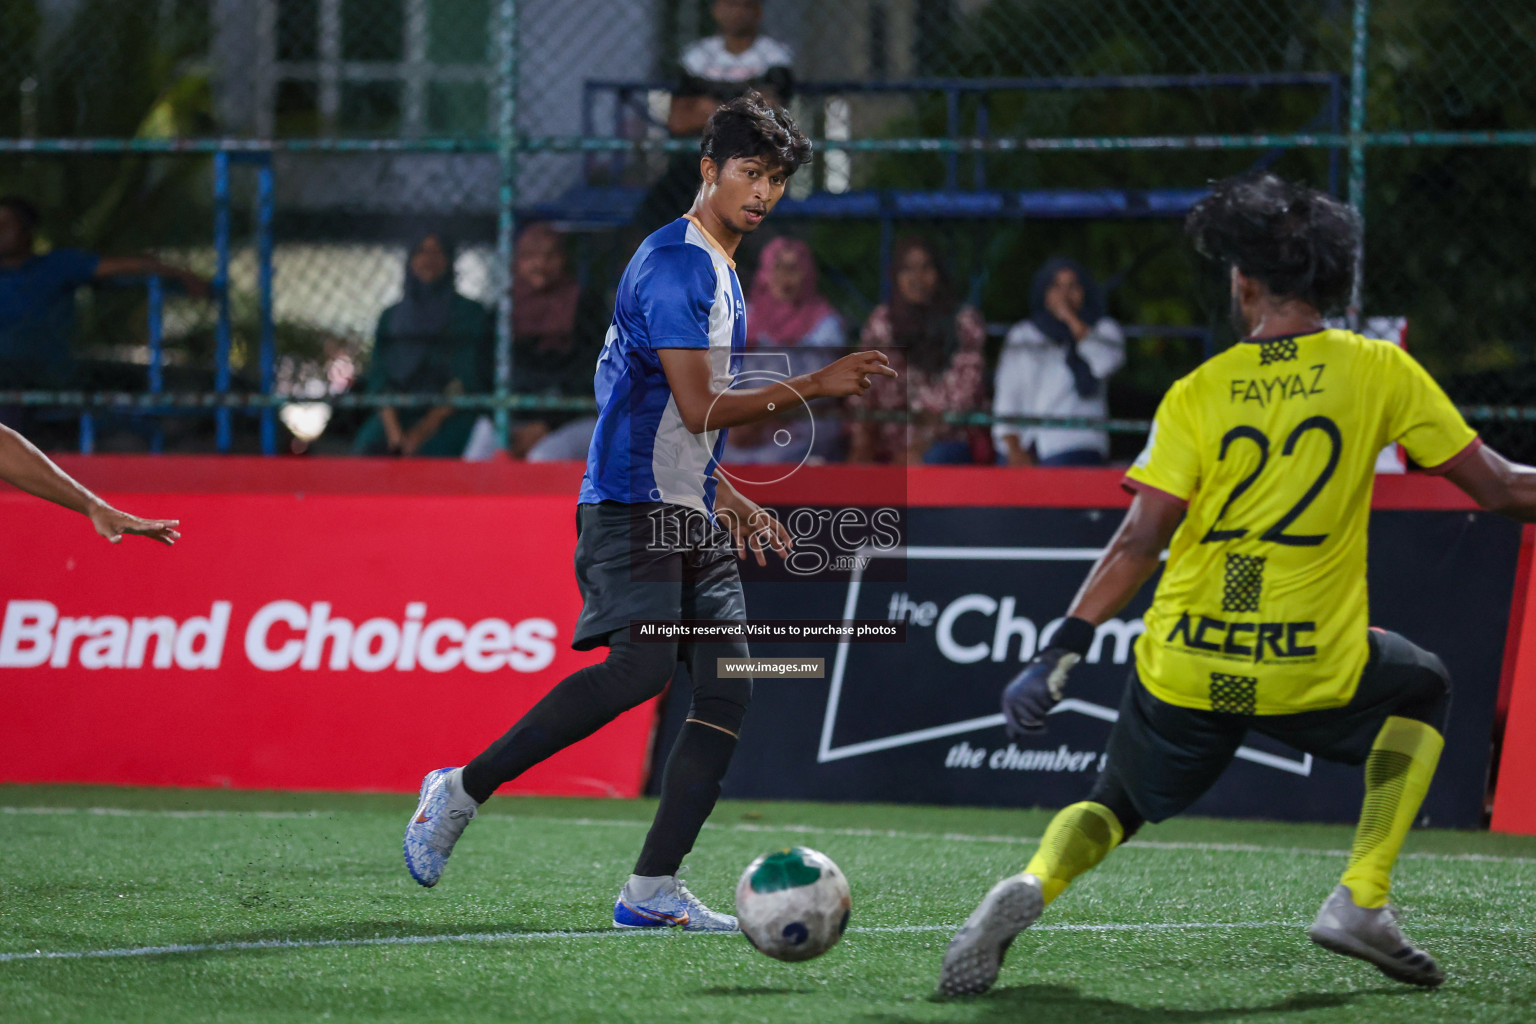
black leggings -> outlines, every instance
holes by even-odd
[[[659,695],[668,684],[679,660],[687,664],[695,690],[688,718],[734,736],[738,734],[753,690],[751,677],[719,677],[717,658],[748,656],[744,643],[634,643],[624,628],[608,635],[609,653],[604,662],[583,668],[559,683],[502,736],[464,768],[464,786],[469,795],[482,802],[499,787],[560,750],[588,736],[625,711]]]

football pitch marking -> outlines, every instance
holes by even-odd
[[[670,928],[630,930],[559,930],[528,932],[476,932],[453,934],[400,935],[350,939],[298,940],[265,940],[238,942],[173,944],[67,951],[33,951],[0,953],[0,963],[27,961],[105,959],[234,952],[250,952],[393,946],[557,940],[622,939],[633,941],[635,936],[665,934]],[[1080,924],[1036,924],[1031,932],[1094,933],[1165,933],[1281,929],[1304,929],[1307,921],[1250,921],[1242,922],[1164,922]],[[1420,921],[1414,925],[1418,931],[1437,931],[1531,935],[1536,929],[1491,925],[1438,924]],[[911,925],[851,927],[847,933],[876,935],[954,932],[958,924]],[[737,933],[700,933],[722,935]]]
[[[703,829],[717,831],[829,835],[853,838],[883,838],[910,841],[933,841],[1035,846],[1040,842],[1038,837],[907,831],[794,824],[739,823],[725,824],[706,822]],[[96,807],[0,806],[0,815],[86,815],[123,818],[220,819],[245,817],[261,820],[319,820],[333,815],[330,811],[238,811],[214,809],[190,810]],[[1266,846],[1251,844],[1163,841],[1134,839],[1124,844],[1126,848],[1179,852],[1237,853],[1347,858],[1351,851],[1342,849]],[[574,818],[546,815],[505,814],[490,812],[479,815],[480,821],[526,822],[584,827],[650,828],[650,820]],[[1536,864],[1536,857],[1466,853],[1403,852],[1398,859],[1449,862],[1471,862]]]
[[[484,943],[545,940],[629,939],[634,936],[665,934],[671,929],[658,928],[633,930],[596,930],[590,931],[556,930],[537,932],[479,932],[455,934],[403,935],[350,939],[304,940],[276,940],[191,944],[178,944],[71,951],[41,951],[0,953],[0,963],[34,960],[66,960],[121,958],[184,954],[439,944],[444,943]],[[1096,932],[1145,931],[1190,931],[1231,929],[1300,928],[1304,923],[1272,921],[1268,922],[1036,925],[1034,931]],[[850,927],[849,934],[904,934],[955,931],[958,924]]]

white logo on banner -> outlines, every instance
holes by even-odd
[[[935,629],[935,643],[946,659],[958,664],[975,664],[987,659],[997,663],[1008,659],[1013,638],[1019,638],[1017,661],[1024,662],[1048,642],[1060,619],[1037,626],[1029,617],[1015,616],[1016,598],[974,593],[955,598],[941,610],[936,603],[913,601],[907,593],[892,596],[888,617]],[[840,641],[830,674],[828,698],[816,762],[820,764],[998,727],[1004,723],[1002,714],[994,714],[838,746],[833,741],[852,644]],[[951,561],[1095,562],[1103,551],[1096,548],[1038,548],[926,547],[913,546],[869,553],[874,557]],[[1107,659],[1118,665],[1130,661],[1134,639],[1146,630],[1141,620],[1112,620],[1099,626],[1087,659],[1091,663]],[[991,755],[993,769],[1086,771],[1094,763],[1085,755],[1062,748],[1047,759],[1012,746]],[[1309,753],[1297,761],[1242,745],[1235,757],[1292,774],[1309,776],[1313,761]],[[961,643],[954,636],[957,623],[968,614],[994,619],[991,642]],[[1051,713],[1073,713],[1111,723],[1118,719],[1117,709],[1068,696]],[[988,761],[988,752],[962,743],[950,748],[945,767],[979,768]],[[862,565],[851,574],[843,612],[845,623],[856,620],[864,573]],[[1059,760],[1069,767],[1056,767]]]
[[[231,613],[231,602],[215,601],[207,617],[192,617],[180,623],[166,616],[127,618],[120,616],[78,617],[60,616],[57,607],[48,601],[14,600],[8,602],[0,637],[0,667],[31,668],[46,664],[55,668],[69,667],[73,654],[82,668],[143,668],[147,657],[154,668],[216,669],[220,664]]]
[[[528,618],[514,624],[494,617],[468,624],[452,617],[427,620],[424,602],[407,604],[403,621],[377,617],[357,623],[333,614],[330,602],[319,601],[307,606],[286,599],[267,603],[255,613],[245,631],[243,650],[250,664],[261,671],[347,669],[445,672],[461,667],[484,674],[508,668],[521,673],[539,672],[554,661],[557,626],[546,618]],[[63,616],[51,601],[10,600],[0,630],[0,668],[69,667],[72,663],[86,669],[139,668],[219,669],[232,613],[231,601],[214,601],[208,615],[177,621],[169,617]]]

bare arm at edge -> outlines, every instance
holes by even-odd
[[[99,534],[115,544],[125,533],[140,534],[169,545],[179,538],[178,520],[145,520],[114,509],[68,475],[21,435],[0,424],[0,478],[26,492],[87,516]]]
[[[1499,513],[1523,523],[1536,523],[1536,468],[1508,460],[1484,443],[1443,475],[1469,496],[1484,510]]]
[[[1184,512],[1184,505],[1171,499],[1138,493],[1111,541],[1090,572],[1073,601],[1068,614],[1098,625],[1120,612],[1155,572]]]

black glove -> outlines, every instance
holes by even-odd
[[[1083,619],[1069,618],[1063,621],[1053,635],[1051,645],[1036,655],[1025,668],[1003,691],[1002,702],[1006,733],[1011,740],[1023,740],[1028,734],[1044,732],[1046,715],[1062,700],[1067,675],[1088,651],[1094,638],[1095,626]]]

